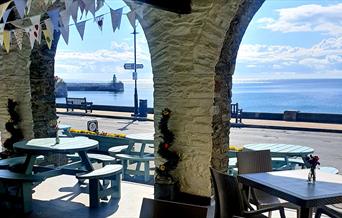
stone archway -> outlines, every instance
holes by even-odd
[[[174,147],[181,155],[181,161],[173,174],[180,182],[181,192],[197,196],[208,197],[212,195],[209,166],[222,170],[227,168],[228,161],[225,152],[229,144],[230,112],[232,77],[234,71],[237,52],[244,33],[253,16],[262,5],[264,0],[217,1],[213,0],[209,1],[193,0],[192,5],[192,13],[188,15],[179,15],[150,8],[144,11],[144,19],[140,21],[145,33],[150,49],[154,81],[154,94],[155,126],[156,131],[155,144],[159,144],[158,122],[163,108],[168,107],[173,111],[173,116],[170,122],[170,126],[176,137]],[[156,166],[164,161],[157,157]]]
[[[229,106],[231,95],[232,75],[234,71],[236,55],[243,35],[251,19],[265,0],[208,0],[192,0],[192,14],[186,15],[180,15],[148,7],[144,11],[144,19],[140,21],[147,39],[150,49],[154,79],[154,89],[155,129],[157,130],[161,110],[166,107],[170,108],[173,112],[173,116],[170,122],[170,127],[176,136],[174,147],[181,155],[181,161],[174,174],[180,181],[181,191],[188,194],[207,198],[211,196],[211,184],[209,170],[209,165],[222,170],[227,167],[227,160],[224,154],[229,142],[230,115]],[[55,113],[54,106],[47,109],[50,113],[42,114],[45,110],[41,103],[47,102],[50,106],[55,104],[51,100],[53,67],[46,75],[47,68],[36,68],[41,61],[48,61],[52,68],[54,59],[54,52],[45,51],[44,44],[31,54],[40,59],[28,69],[30,62],[29,54],[14,51],[8,55],[0,52],[0,62],[12,64],[0,66],[1,72],[6,72],[10,83],[23,80],[18,86],[9,89],[0,88],[1,92],[13,93],[24,102],[20,111],[24,118],[24,132],[26,137],[32,136],[34,123],[35,134],[44,136],[46,132],[40,132],[35,127],[42,128]],[[6,120],[5,108],[1,106],[0,121]],[[27,79],[30,75],[31,70],[38,71],[30,77],[31,84]],[[157,157],[156,163],[157,167],[163,161]],[[12,75],[13,69],[19,70],[16,76]],[[159,142],[158,130],[156,136],[156,146]],[[15,57],[22,57],[22,61],[16,62]],[[52,56],[48,58],[41,57],[47,54]],[[38,87],[46,91],[34,90]],[[31,101],[35,102],[31,108]],[[23,75],[19,80],[18,75]],[[29,42],[25,42],[26,48]],[[15,68],[13,63],[18,64]]]

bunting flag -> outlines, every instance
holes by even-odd
[[[32,3],[32,0],[27,0],[26,9],[26,14],[27,16],[30,12],[31,7]]]
[[[69,11],[65,10],[64,10],[60,12],[60,20],[63,26],[65,27],[69,25],[70,21],[70,15]]]
[[[81,18],[82,18],[84,12],[86,7],[84,2],[83,1],[79,1],[79,7],[82,15]]]
[[[3,42],[4,36],[3,37],[4,28],[5,24],[1,23],[0,24],[0,46],[2,47],[3,46]]]
[[[121,21],[122,14],[123,8],[121,8],[114,10],[110,8],[111,17],[112,23],[113,32],[117,31],[116,30],[116,29],[120,29]]]
[[[4,3],[0,5],[0,20],[2,18],[6,10],[11,2],[11,1]]]
[[[6,30],[4,30],[3,35],[3,44],[5,49],[8,54],[10,50],[10,48],[11,32]]]
[[[22,29],[15,29],[14,31],[14,35],[18,46],[21,51],[22,49],[23,39],[23,35],[24,33]]]
[[[145,5],[141,5],[135,9],[136,15],[140,17],[142,20],[143,18],[143,12],[145,8]]]
[[[129,11],[131,12],[127,13],[127,16],[129,21],[131,25],[134,29],[136,28],[136,24],[135,19],[136,21],[136,15],[135,11]]]
[[[2,20],[3,18],[3,23],[6,23],[9,15],[13,8],[9,8],[11,9],[6,10],[3,15]]]
[[[79,3],[78,1],[74,1],[71,5],[70,7],[70,11],[72,18],[74,21],[75,24],[77,22],[78,12]]]
[[[104,0],[97,0],[96,7],[96,11],[100,10],[104,5]]]
[[[23,18],[25,14],[25,10],[27,2],[27,0],[14,0],[15,6],[20,17]]]
[[[76,23],[76,27],[79,33],[82,40],[83,40],[83,39],[85,28],[86,21],[81,21],[83,22]]]
[[[31,34],[32,36],[40,45],[41,39],[41,28],[40,21],[41,15],[37,15],[30,18],[32,25],[33,23],[33,28],[31,28],[30,32],[30,36]]]
[[[69,40],[69,26],[65,26],[67,27],[62,27],[59,29],[66,44],[68,44]]]
[[[74,0],[65,0],[65,9],[68,11],[70,11],[70,7],[73,1]],[[70,15],[70,12],[69,13]]]
[[[44,33],[45,40],[49,49],[51,49],[53,37],[53,34],[52,36],[50,31],[46,29],[47,30],[43,30],[43,35]]]
[[[54,29],[58,30],[59,14],[59,8],[55,9],[54,9],[47,12],[47,13],[49,16],[54,27]]]
[[[86,13],[88,12],[86,11],[90,11],[93,15],[94,17],[95,15],[96,8],[95,1],[96,0],[81,0],[83,1],[85,5]]]
[[[52,23],[51,19],[49,18],[44,21],[46,29],[51,33],[49,34],[53,36],[54,32],[54,25]]]
[[[33,34],[34,28],[33,24],[32,26],[28,27],[25,28],[25,31],[28,35],[30,41],[31,49],[33,49],[35,41],[36,41],[34,36]]]
[[[101,31],[103,30],[103,24],[104,16],[102,15],[97,17],[96,16],[95,20],[98,26]]]

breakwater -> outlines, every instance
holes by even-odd
[[[327,123],[342,124],[342,114],[315,113],[311,113],[296,111],[284,111],[283,113],[279,113],[257,112],[242,112],[242,119],[252,119],[275,120],[284,120],[289,121],[308,122]],[[93,110],[107,111],[122,112],[127,112],[134,113],[134,107],[126,106],[119,106],[97,105],[93,105]],[[57,103],[56,106],[58,108],[66,108],[66,104],[61,103]],[[147,108],[147,113],[151,114],[155,113],[153,108]]]

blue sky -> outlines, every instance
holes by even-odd
[[[238,81],[248,80],[271,79],[327,78],[342,78],[342,0],[320,0],[313,1],[307,0],[303,1],[297,0],[267,0],[250,23],[240,47],[234,79]],[[102,33],[93,21],[87,22],[83,42],[80,38],[75,26],[71,26],[69,43],[67,46],[62,38],[59,42],[56,60],[56,74],[68,81],[110,81],[114,72],[118,79],[126,83],[133,83],[131,70],[124,70],[122,64],[133,61],[133,41],[132,28],[125,14],[122,18],[121,28],[114,33],[112,31],[110,14],[104,16],[104,27]],[[139,84],[152,84],[152,73],[148,46],[142,30],[138,24],[137,48],[138,62],[144,64],[144,69],[138,71],[138,78]],[[113,10],[124,6],[124,13],[129,12],[129,8],[120,0],[106,0]],[[109,8],[105,6],[96,14],[98,15],[109,12]]]

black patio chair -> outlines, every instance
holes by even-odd
[[[245,193],[241,193],[238,182],[236,177],[220,172],[212,168],[210,168],[214,186],[215,198],[215,204],[218,204],[219,206],[215,206],[215,218],[231,218],[235,217],[258,218],[268,218],[261,213],[279,210],[281,218],[285,218],[284,208],[280,206],[276,206],[264,208],[256,210],[251,206],[247,200]]]
[[[329,217],[334,218],[342,218],[342,204],[335,204],[333,205],[329,205],[317,208],[316,215],[315,213],[315,218],[320,218],[322,214],[328,215]]]

